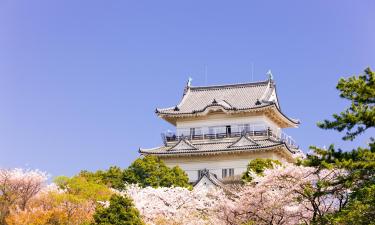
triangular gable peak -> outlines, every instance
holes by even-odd
[[[198,149],[187,140],[185,139],[181,139],[175,146],[171,147],[168,151],[173,151],[190,150],[196,150]]]
[[[243,147],[258,146],[259,144],[254,141],[254,140],[249,137],[245,136],[247,135],[242,135],[237,141],[227,147],[230,148],[234,148]]]
[[[213,100],[211,105],[219,105],[226,109],[230,109],[234,108],[233,106],[228,103],[228,102],[224,100],[220,100],[218,101],[215,99]]]
[[[224,184],[215,177],[215,174],[209,172],[209,170],[205,169],[201,172],[201,175],[198,181],[193,185],[195,189],[196,188],[210,188],[214,187],[225,188]]]

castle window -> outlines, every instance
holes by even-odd
[[[222,169],[222,178],[234,176],[234,168],[225,168],[227,169]]]
[[[234,168],[230,168],[229,171],[229,176],[234,176]]]
[[[231,130],[232,130],[230,125],[227,125],[226,128],[226,134],[229,135],[231,134]]]
[[[193,136],[195,135],[195,128],[190,128],[190,135]]]

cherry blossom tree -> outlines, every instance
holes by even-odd
[[[186,188],[178,187],[164,187],[154,188],[150,187],[142,188],[136,185],[130,185],[121,194],[126,195],[132,198],[136,207],[140,212],[144,221],[148,224],[186,224],[190,225],[201,224],[226,224],[217,217],[220,207],[219,207],[225,198],[225,193],[220,189],[215,188],[209,189],[198,189],[190,190]]]
[[[237,193],[234,198],[227,198],[222,206],[222,220],[225,220],[227,224],[241,224],[251,222],[257,224],[298,224],[323,223],[324,217],[327,213],[339,210],[344,206],[348,198],[349,190],[341,185],[332,186],[327,184],[333,184],[346,172],[341,170],[320,170],[315,168],[298,166],[290,164],[285,164],[272,169],[265,169],[263,176],[252,174],[254,178],[253,182],[244,186]]]
[[[99,184],[87,180],[83,177],[76,176],[71,178],[65,177],[59,177],[55,179],[55,183],[45,186],[29,201],[26,208],[12,207],[9,214],[6,219],[8,225],[41,224],[63,224],[67,225],[88,224],[93,221],[93,215],[98,204],[98,201],[107,201],[113,193],[110,189],[103,184]]]
[[[71,178],[64,177],[57,179],[56,184],[46,185],[46,175],[40,171],[8,170],[1,170],[0,177],[0,207],[3,220],[1,224],[12,225],[35,224],[80,224],[93,222],[93,215],[99,203],[108,208],[108,200],[113,193],[129,197],[133,200],[135,206],[139,211],[144,222],[151,225],[172,224],[186,224],[190,225],[207,224],[223,225],[228,224],[276,224],[280,225],[299,224],[324,224],[326,215],[340,210],[347,204],[350,191],[340,179],[347,173],[346,170],[305,167],[287,163],[282,165],[277,165],[260,173],[249,171],[252,181],[244,185],[231,186],[224,189],[218,188],[196,187],[192,189],[180,187],[143,187],[133,184],[129,185],[122,191],[110,190],[103,184],[99,184],[79,176]]]
[[[31,198],[37,194],[46,184],[47,174],[38,170],[9,169],[0,169],[0,224],[6,224],[5,219],[9,214],[11,207],[18,207],[25,210],[27,204]]]

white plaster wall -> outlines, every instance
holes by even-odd
[[[279,126],[267,117],[263,115],[256,116],[238,117],[232,117],[225,114],[218,114],[216,115],[211,115],[203,119],[198,119],[187,121],[177,121],[176,126],[177,130],[184,130],[192,128],[206,128],[203,132],[205,133],[209,132],[207,130],[208,127],[216,126],[237,125],[242,124],[263,125],[271,127],[271,129],[275,130],[279,129]]]
[[[207,117],[200,119],[196,119],[188,121],[177,121],[176,126],[178,128],[185,128],[198,127],[219,126],[223,126],[231,124],[234,124],[239,123],[237,124],[246,123],[262,123],[264,120],[264,116],[239,117],[232,117],[228,116],[225,114],[213,114],[215,115],[210,115]]]
[[[212,173],[216,174],[218,179],[222,179],[222,169],[234,168],[234,175],[241,175],[245,171],[248,164],[250,160],[257,158],[265,158],[276,159],[280,161],[284,161],[278,154],[272,153],[260,153],[244,156],[236,156],[234,155],[223,157],[218,158],[214,156],[210,158],[211,157],[198,158],[200,157],[188,158],[173,158],[175,159],[167,158],[163,159],[167,166],[172,167],[177,165],[183,169],[187,173],[189,177],[189,182],[193,182],[197,181],[198,177],[198,170],[208,169]]]

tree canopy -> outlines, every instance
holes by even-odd
[[[344,185],[352,190],[349,201],[343,202],[344,206],[342,210],[327,216],[331,223],[338,224],[375,224],[372,218],[375,218],[375,146],[374,137],[371,137],[367,147],[363,148],[359,147],[350,151],[344,151],[340,149],[336,150],[333,144],[328,149],[324,149],[313,146],[311,148],[315,154],[309,155],[303,165],[314,166],[320,168],[333,168],[344,169],[348,173],[344,176],[342,176],[339,182],[328,184],[335,190],[336,185]],[[324,129],[332,129],[341,132],[345,131],[343,138],[345,140],[353,140],[359,135],[363,133],[367,130],[375,128],[375,73],[368,67],[362,75],[350,77],[347,79],[340,79],[337,86],[341,97],[350,101],[350,106],[339,114],[333,114],[334,121],[326,120],[317,124]]]
[[[127,197],[123,197],[119,195],[113,195],[110,200],[110,203],[108,207],[101,207],[97,208],[96,212],[94,215],[94,220],[95,222],[91,225],[142,225],[144,224],[140,218],[139,211],[135,208],[133,203],[131,199]]]
[[[251,160],[247,166],[247,170],[243,173],[242,178],[243,181],[248,182],[252,181],[253,179],[254,178],[250,175],[253,173],[254,173],[257,175],[263,175],[264,170],[266,169],[270,169],[274,168],[274,165],[281,165],[281,162],[277,160],[269,159],[263,159],[259,158],[257,159]]]
[[[88,179],[100,183],[102,183],[108,186],[119,190],[123,190],[126,184],[137,184],[143,187],[149,186],[156,187],[169,187],[173,186],[186,187],[190,187],[187,174],[179,167],[177,166],[170,168],[159,158],[154,156],[146,156],[137,159],[127,168],[123,170],[118,167],[111,167],[105,171],[100,170],[94,173],[86,171],[81,171],[80,176],[86,177]]]
[[[146,157],[136,159],[124,172],[124,181],[132,184],[136,183],[143,187],[149,186],[156,187],[167,187],[176,186],[185,187],[189,187],[187,174],[183,170],[177,166],[171,168],[167,167],[163,161],[157,157],[153,156],[144,156]]]
[[[334,121],[326,120],[317,124],[319,127],[325,129],[333,129],[341,132],[345,130],[346,133],[343,137],[344,140],[353,140],[357,136],[366,130],[375,126],[375,110],[374,106],[375,102],[375,73],[370,68],[366,68],[363,75],[349,77],[348,79],[341,78],[336,87],[340,92],[340,97],[345,99],[351,101],[351,105],[339,114],[333,114]]]

